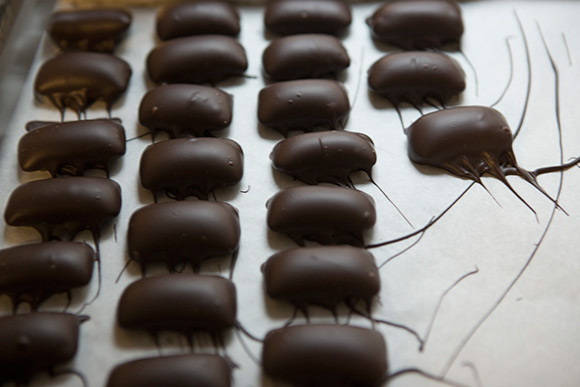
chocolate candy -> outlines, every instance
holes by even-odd
[[[387,98],[392,104],[396,106],[405,101],[417,106],[421,105],[427,98],[432,98],[443,105],[452,97],[457,95],[465,89],[465,75],[461,67],[455,60],[444,54],[431,52],[413,51],[388,54],[380,59],[371,66],[368,76],[368,84],[372,91]]]
[[[293,326],[270,331],[265,338],[262,351],[262,361],[264,372],[270,377],[301,386],[378,386],[387,379],[387,359],[385,339],[378,331],[353,326],[320,324],[322,325],[313,325]]]
[[[13,226],[35,227],[45,241],[55,239],[70,240],[79,232],[86,229],[90,230],[96,239],[100,233],[99,229],[102,222],[113,218],[118,215],[121,207],[121,193],[120,186],[115,182],[106,178],[88,177],[65,177],[61,178],[41,180],[25,183],[15,189],[9,197],[4,216],[7,224]]]
[[[159,86],[147,92],[140,103],[139,116],[140,123],[154,132],[159,131],[165,131],[173,138],[185,135],[204,136],[210,131],[224,129],[231,125],[233,100],[231,95],[212,87],[183,84]]]
[[[199,84],[208,83],[213,84],[233,76],[242,76],[248,65],[245,50],[237,40],[229,36],[213,35],[200,36],[181,38],[167,41],[159,45],[151,51],[147,58],[147,69],[150,79],[156,83],[188,83]]]
[[[231,386],[231,367],[223,357],[217,355],[203,354],[191,354],[187,355],[176,355],[152,358],[139,359],[119,365],[113,369],[109,376],[107,387],[134,387],[153,386],[192,387],[198,386],[227,387]]]
[[[199,1],[179,3],[165,6],[158,12],[156,25],[157,33],[160,39],[165,40],[195,35],[204,35],[213,34],[220,35],[237,36],[240,31],[240,17],[235,7],[227,2],[211,0],[213,1]]]
[[[128,252],[131,259],[140,262],[144,271],[147,263],[154,261],[161,261],[166,262],[170,269],[174,270],[177,263],[185,261],[191,263],[196,269],[204,259],[235,254],[238,248],[240,236],[240,226],[238,212],[234,207],[226,203],[201,201],[184,201],[180,202],[168,202],[155,204],[144,207],[134,212],[129,222],[128,239]]]
[[[131,25],[132,17],[128,11],[120,9],[104,9],[97,9],[66,10],[55,12],[49,20],[47,29],[48,33],[55,43],[63,50],[75,50],[105,52],[112,52],[117,44]]]
[[[266,291],[270,297],[286,301],[303,310],[310,304],[315,304],[334,309],[339,302],[344,301],[352,304],[361,298],[369,307],[373,297],[380,291],[380,277],[373,255],[366,250],[347,246],[323,246],[319,247],[306,247],[284,251],[271,256],[262,267]]]
[[[87,285],[92,278],[93,266],[96,256],[92,248],[86,244],[73,242],[50,242],[18,246],[0,250],[0,294],[8,294],[12,300],[15,310],[20,302],[28,302],[35,311],[40,303],[54,294],[67,292],[70,299],[70,289]]]
[[[387,2],[383,5],[366,21],[372,30],[375,38],[408,50],[419,49],[439,48],[448,43],[459,43],[464,30],[460,8],[456,3],[446,0],[408,0]]]
[[[233,327],[236,316],[236,288],[232,282],[222,277],[190,274],[173,274],[141,279],[129,285],[122,294],[118,306],[118,321],[120,326],[127,329],[142,330],[152,333],[163,331],[175,331],[186,334],[202,331],[217,334],[226,329]]]
[[[262,89],[259,94],[258,111],[258,118],[261,124],[274,129],[285,135],[291,130],[312,131],[316,129],[342,129],[346,123],[350,110],[350,103],[345,89],[340,83],[330,80],[296,80],[276,83]]]
[[[14,381],[27,384],[37,373],[51,370],[56,366],[72,359],[76,355],[79,332],[79,323],[85,319],[71,314],[55,313],[33,313],[0,318],[0,371],[0,382]]]
[[[262,58],[265,74],[275,81],[310,78],[317,78],[329,75],[335,75],[338,71],[346,69],[350,64],[350,59],[346,50],[337,37],[320,34],[302,34],[275,39],[265,50]]]
[[[338,0],[316,0],[312,1],[294,0],[279,0],[270,2],[266,8],[264,21],[267,29],[272,32],[281,35],[288,35],[306,33],[312,33],[331,34],[336,35],[342,33],[350,24],[352,19],[350,7],[346,2]]]
[[[88,52],[65,52],[44,62],[38,71],[35,81],[35,91],[39,94],[47,97],[63,114],[66,107],[73,109],[79,116],[92,104],[96,101],[104,101],[107,109],[111,109],[112,105],[126,89],[132,72],[128,63],[117,57],[108,54]]]
[[[194,138],[192,139],[176,139],[164,141],[151,145],[143,152],[140,167],[140,177],[142,186],[155,194],[163,189],[169,197],[182,200],[189,196],[193,195],[206,200],[209,193],[216,189],[235,185],[241,180],[243,173],[243,155],[241,147],[235,142],[229,139],[207,138]]]
[[[363,171],[370,176],[372,168],[376,161],[376,156],[372,140],[366,134],[341,131],[325,131],[327,132],[304,133],[280,141],[274,148],[270,156],[274,168],[290,175],[299,180],[309,184],[317,184],[323,182],[346,185],[349,181],[349,174],[356,171]]]
[[[51,123],[28,132],[20,140],[18,146],[18,159],[20,167],[25,171],[33,171],[44,170],[48,171],[54,176],[59,174],[82,175],[85,169],[96,168],[104,169],[108,175],[112,160],[125,154],[126,142],[124,129],[122,125],[114,120],[99,119],[95,120],[76,121],[60,123]]]
[[[339,244],[344,243],[359,246],[364,244],[363,233],[374,225],[376,220],[376,213],[373,199],[368,195],[362,192],[346,188],[319,186],[301,186],[283,190],[272,197],[267,204],[268,211],[267,220],[269,228],[273,231],[286,234],[302,246],[304,238],[324,244]]]

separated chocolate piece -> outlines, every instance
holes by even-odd
[[[273,196],[267,203],[268,212],[267,221],[269,228],[273,231],[286,234],[302,246],[304,239],[312,240],[323,244],[339,244],[344,243],[359,246],[364,245],[363,232],[369,229],[375,224],[376,216],[374,201],[370,196],[362,192],[346,188],[319,186],[303,186],[286,189]]]
[[[96,257],[92,248],[86,244],[73,242],[51,242],[18,246],[0,250],[0,294],[8,294],[12,300],[15,310],[20,302],[28,302],[35,311],[40,303],[49,297],[58,293],[67,292],[70,300],[70,289],[85,286],[90,282]]]
[[[89,52],[65,52],[44,62],[38,71],[35,81],[35,90],[38,94],[48,97],[53,104],[64,114],[64,110],[68,107],[74,110],[80,116],[94,101],[104,101],[107,109],[111,109],[112,105],[126,89],[131,75],[131,69],[128,63],[113,55]]]
[[[376,155],[372,141],[366,134],[341,131],[325,131],[327,132],[304,133],[283,140],[276,144],[270,156],[274,168],[290,175],[299,180],[309,184],[316,184],[324,182],[345,185],[349,184],[349,174],[356,171],[363,171],[370,176],[372,168],[376,161]]]
[[[78,232],[89,229],[97,239],[100,234],[100,226],[103,221],[108,220],[117,216],[121,207],[121,193],[120,186],[115,182],[106,178],[88,177],[65,177],[53,179],[39,180],[23,184],[14,190],[8,200],[4,215],[7,225],[33,227],[40,233],[44,241],[54,239],[71,240]]]
[[[49,20],[47,29],[48,33],[55,43],[63,50],[75,50],[105,52],[112,52],[117,44],[131,25],[132,17],[128,11],[120,9],[104,9],[97,9],[66,10],[55,12]]]
[[[442,105],[446,104],[450,98],[457,95],[465,89],[465,75],[461,67],[455,60],[444,54],[431,52],[413,51],[388,54],[380,59],[371,66],[368,75],[368,84],[372,91],[387,98],[393,105],[398,106],[401,102],[405,101],[417,106],[421,105],[427,98],[432,98]]]
[[[380,289],[380,277],[373,255],[366,250],[347,246],[324,246],[320,247],[306,247],[284,251],[271,256],[262,267],[267,295],[273,298],[286,301],[303,310],[310,304],[321,305],[330,308],[335,308],[337,304],[343,301],[353,304],[358,300],[363,300],[369,308],[372,300],[378,293]]]
[[[154,132],[159,131],[166,131],[171,138],[187,135],[200,136],[208,135],[208,131],[224,129],[231,125],[233,100],[231,95],[212,87],[183,84],[173,84],[160,86],[148,91],[142,99],[139,110],[139,120],[141,124]]]
[[[189,387],[229,387],[231,383],[231,367],[223,357],[217,355],[203,354],[192,354],[188,355],[178,355],[139,359],[119,365],[113,369],[109,376],[107,387],[133,387],[156,386]]]
[[[385,340],[379,332],[359,327],[340,325],[325,325],[316,325],[293,326],[270,331],[265,338],[262,351],[262,361],[264,372],[270,377],[301,386],[380,386],[387,378],[387,357]]]
[[[76,355],[79,332],[79,323],[83,321],[82,317],[69,314],[57,313],[33,313],[0,318],[0,375],[0,382],[12,381],[26,384],[38,373],[51,371],[55,367],[72,359]]]
[[[165,6],[158,12],[156,27],[159,38],[165,40],[189,36],[214,34],[219,35],[237,36],[240,31],[239,15],[236,8],[227,2],[211,0],[212,1],[198,1],[178,3]]]
[[[338,0],[316,0],[312,1],[294,0],[278,0],[270,2],[266,8],[265,15],[265,25],[268,30],[276,34],[283,35],[288,35],[306,33],[312,33],[331,34],[336,35],[342,33],[351,23],[352,18],[350,7],[346,2]]]
[[[329,35],[317,34],[302,34],[275,39],[265,50],[262,58],[265,74],[275,81],[310,78],[317,78],[328,75],[333,76],[339,71],[347,68],[350,64],[350,59],[346,50],[338,38]]]
[[[234,326],[236,315],[236,288],[232,282],[222,277],[190,274],[173,274],[141,279],[129,285],[122,294],[118,306],[118,321],[120,326],[127,329],[142,330],[151,333],[156,333],[160,331],[175,331],[189,335],[198,331],[220,334],[224,330]]]
[[[439,48],[448,43],[459,43],[464,30],[460,8],[456,3],[446,0],[407,0],[387,2],[383,5],[366,21],[372,31],[375,38],[408,50],[421,49]]]
[[[50,172],[53,177],[59,174],[82,175],[85,169],[97,168],[104,169],[108,175],[112,160],[125,154],[126,146],[125,132],[123,126],[118,121],[103,119],[78,121],[58,123],[52,123],[30,131],[21,138],[18,145],[18,159],[20,167],[25,171],[32,171],[45,170]]]
[[[312,131],[316,129],[342,129],[346,123],[350,110],[350,103],[345,89],[340,83],[330,80],[296,80],[276,83],[262,89],[259,94],[258,109],[258,118],[261,124],[274,129],[285,135],[291,130]]]
[[[130,220],[128,234],[128,252],[131,259],[140,263],[144,272],[147,263],[154,261],[165,261],[172,271],[179,262],[190,262],[196,270],[204,259],[233,255],[237,252],[240,236],[240,226],[238,212],[234,207],[226,203],[201,201],[184,201],[159,203],[147,206],[135,211]]]
[[[169,197],[182,200],[191,195],[204,199],[217,188],[222,188],[235,185],[241,180],[243,173],[243,155],[241,147],[235,142],[229,139],[207,138],[197,138],[193,139],[176,139],[164,141],[151,145],[142,153],[140,168],[140,177],[142,186],[155,194],[163,189]]]
[[[188,83],[199,84],[208,83],[213,84],[233,76],[242,76],[247,68],[248,64],[244,48],[236,39],[228,36],[213,35],[200,36],[181,38],[164,42],[153,49],[147,57],[147,69],[150,79],[156,83]]]

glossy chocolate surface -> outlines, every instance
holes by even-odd
[[[35,227],[45,241],[54,239],[69,240],[82,230],[89,230],[98,237],[101,223],[117,216],[121,207],[121,188],[116,182],[105,178],[89,177],[63,177],[52,179],[40,180],[22,184],[13,191],[6,206],[4,216],[7,224],[13,226]]]
[[[241,44],[233,37],[219,35],[206,35],[200,36],[180,38],[164,42],[153,49],[148,55],[146,64],[148,73],[151,80],[156,83],[186,83],[201,84],[208,83],[213,84],[233,76],[242,76],[248,65],[245,51]]]
[[[285,135],[291,130],[313,131],[317,129],[325,129],[330,130],[343,128],[350,112],[350,104],[348,96],[342,84],[331,80],[295,80],[275,83],[262,89],[259,94],[258,101],[258,118],[261,124],[274,129]]]
[[[158,12],[156,24],[157,33],[160,39],[165,40],[188,36],[213,34],[220,35],[237,36],[240,31],[240,18],[236,8],[232,5],[224,1],[212,1],[195,1],[172,4],[164,7]]]
[[[417,106],[421,105],[428,98],[432,98],[444,106],[450,98],[457,95],[465,89],[465,75],[461,67],[453,58],[441,53],[416,51],[387,54],[373,64],[369,70],[368,77],[368,84],[372,91],[387,98],[391,103],[397,106],[404,101]]]
[[[324,182],[344,185],[348,184],[349,174],[356,171],[363,171],[370,176],[372,168],[376,161],[376,154],[372,140],[366,134],[341,131],[324,131],[326,132],[303,133],[283,140],[276,144],[270,156],[274,168],[290,175],[299,180],[309,184],[316,184]]]
[[[312,33],[331,34],[336,35],[342,33],[351,23],[352,18],[350,7],[346,2],[339,0],[315,0],[311,1],[295,0],[278,0],[270,2],[266,8],[265,15],[265,25],[268,30],[276,34],[283,35],[288,35],[306,33]]]
[[[373,199],[368,195],[362,192],[347,188],[320,186],[301,186],[283,190],[273,196],[267,203],[268,212],[267,217],[268,227],[273,231],[286,234],[302,246],[304,239],[312,240],[323,244],[336,244],[345,243],[359,246],[364,244],[363,233],[374,225],[376,220],[376,213]]]
[[[123,126],[115,120],[99,119],[93,120],[75,121],[49,124],[30,131],[21,138],[18,145],[18,159],[20,167],[25,171],[33,171],[44,170],[48,171],[54,176],[59,174],[80,175],[87,169],[95,168],[104,169],[108,175],[112,160],[125,154],[126,146],[125,132]]]
[[[454,2],[446,0],[406,0],[387,2],[379,8],[375,12],[367,21],[375,38],[408,50],[419,49],[439,48],[448,43],[459,43],[464,30],[460,7]]]
[[[232,118],[233,97],[229,94],[212,87],[184,84],[171,84],[157,87],[147,92],[141,102],[139,109],[139,120],[141,124],[154,132],[159,131],[166,131],[171,138],[179,137],[188,135],[199,136],[207,135],[209,131],[224,129],[230,125]]]
[[[339,40],[333,36],[320,34],[299,34],[275,39],[263,52],[262,61],[265,74],[274,81],[323,77],[328,75],[333,76],[339,71],[348,68],[350,64],[350,59],[346,50]]]
[[[68,107],[72,109],[79,114],[83,112],[92,104],[97,101],[104,101],[109,111],[113,104],[127,88],[132,72],[128,63],[118,57],[108,54],[89,52],[65,52],[44,62],[37,73],[35,81],[35,91],[39,94],[46,97],[62,112]]]
[[[206,354],[192,354],[188,355],[177,355],[140,359],[120,364],[112,370],[107,383],[107,387],[148,387],[161,386],[184,387],[229,387],[231,383],[231,368],[227,361],[221,356]]]
[[[169,197],[182,200],[189,196],[196,196],[202,199],[207,199],[209,194],[216,189],[235,185],[240,181],[243,175],[243,153],[241,148],[234,140],[215,138],[191,138],[187,139],[176,139],[164,141],[151,145],[143,152],[140,165],[140,175],[141,185],[155,194],[160,191],[165,191]]]
[[[233,326],[235,322],[237,306],[236,301],[236,288],[232,282],[222,277],[190,274],[171,274],[167,275],[140,279],[127,287],[121,296],[118,306],[118,321],[120,326],[127,329],[142,330],[152,333],[163,331],[175,331],[188,334],[198,331],[204,331],[212,333],[218,333]]]
[[[373,255],[366,250],[349,246],[322,246],[318,247],[306,247],[288,250],[276,254],[270,257],[262,267],[266,292],[271,298],[283,300],[303,309],[311,304],[315,304],[333,308],[341,301],[348,301],[355,302],[360,299],[370,305],[372,298],[380,291],[380,277]]]
[[[75,50],[105,52],[112,52],[131,25],[132,17],[130,13],[126,10],[118,9],[103,9],[89,9],[67,10],[59,11],[54,13],[49,20],[47,29],[48,33],[55,43],[63,50]]]
[[[378,386],[387,379],[387,357],[385,340],[378,331],[352,326],[323,324],[325,325],[313,325],[293,326],[271,331],[267,334],[263,345],[262,360],[264,372],[270,377],[301,386]]]
[[[237,252],[240,236],[240,226],[238,212],[234,207],[226,203],[202,201],[181,201],[160,203],[146,206],[134,212],[129,222],[128,239],[128,251],[130,258],[140,263],[143,269],[148,262],[157,261],[165,262],[173,270],[178,262],[190,262],[197,267],[204,259],[229,256]]]

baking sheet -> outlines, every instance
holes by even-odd
[[[575,167],[563,174],[542,175],[538,181],[552,197],[558,197],[564,211],[555,210],[552,202],[519,177],[509,177],[510,184],[537,213],[537,217],[498,179],[483,178],[484,187],[475,184],[414,246],[381,268],[382,290],[373,307],[373,317],[405,325],[427,340],[421,352],[416,338],[407,331],[376,323],[388,343],[389,373],[412,367],[468,386],[575,386],[580,382],[580,370],[575,366],[580,357],[579,259],[577,231],[580,225],[580,171]],[[516,21],[519,16],[529,47],[532,83],[528,111],[513,148],[521,166],[529,170],[560,163],[580,154],[578,95],[580,50],[579,2],[466,2],[461,4],[466,29],[462,42],[463,54],[450,53],[466,70],[468,87],[456,104],[488,106],[498,98],[510,79],[510,49],[513,57],[513,77],[505,96],[497,106],[514,129],[518,125],[524,106],[528,80],[524,40]],[[233,278],[238,290],[238,321],[256,336],[262,337],[271,329],[283,326],[293,314],[293,307],[270,300],[264,295],[260,265],[273,253],[295,246],[288,238],[267,231],[265,202],[279,189],[301,184],[272,170],[268,155],[281,135],[257,124],[257,94],[266,83],[261,73],[261,56],[270,36],[264,32],[261,6],[241,6],[241,40],[249,59],[248,77],[224,82],[218,86],[234,96],[234,120],[224,135],[238,142],[245,152],[245,175],[239,186],[216,192],[218,200],[228,201],[239,209],[242,229],[239,257]],[[351,67],[340,77],[348,91],[353,108],[345,130],[365,132],[375,141],[378,159],[372,176],[417,229],[442,213],[471,183],[436,169],[413,165],[406,155],[406,141],[396,112],[388,102],[367,92],[366,71],[389,47],[375,47],[364,20],[379,4],[372,2],[353,6],[353,24],[342,40],[352,59]],[[115,222],[104,230],[101,242],[102,286],[99,297],[82,311],[91,319],[82,325],[79,349],[75,361],[68,366],[85,374],[90,386],[104,386],[110,369],[122,362],[142,357],[189,352],[188,344],[180,335],[164,334],[158,351],[149,335],[121,330],[116,324],[116,305],[125,286],[141,277],[137,264],[131,264],[125,272],[127,220],[136,209],[153,202],[150,194],[139,187],[138,168],[140,155],[151,140],[150,136],[129,141],[126,155],[115,164],[110,177],[122,185],[124,206]],[[16,144],[29,120],[60,120],[59,112],[46,102],[35,100],[32,85],[39,65],[57,52],[51,41],[43,40],[7,133],[0,161],[0,202],[5,204],[12,190],[21,183],[49,176],[44,173],[21,173],[16,162]],[[132,65],[133,75],[127,94],[113,107],[113,117],[121,117],[129,139],[145,132],[136,119],[141,97],[152,86],[145,75],[145,57],[154,44],[154,8],[134,8],[132,30],[116,52]],[[259,358],[261,345],[233,332],[226,333],[226,347],[218,352],[229,355],[238,365],[233,374],[235,386],[274,386],[251,357]],[[363,174],[352,176],[357,187],[374,197],[379,215],[375,228],[365,236],[368,243],[392,239],[414,231]],[[34,230],[9,227],[2,222],[2,248],[41,240]],[[372,250],[379,265],[417,241],[413,239]],[[73,292],[73,302],[67,311],[75,313],[97,292],[97,276],[87,289]],[[416,374],[409,374],[390,381],[391,386],[433,386],[441,384]],[[41,374],[32,385],[82,385],[78,378],[70,374],[53,378]],[[371,328],[369,319],[349,315],[347,307],[340,307],[338,321]],[[202,272],[229,275],[229,260],[215,260],[203,266]],[[559,116],[556,112],[555,75],[540,34],[540,27],[559,74]],[[328,310],[311,307],[311,323],[335,321]],[[194,352],[214,352],[209,338],[196,336]],[[63,310],[65,295],[52,297],[40,310]],[[401,107],[405,126],[419,117],[419,112],[407,105]],[[106,116],[104,105],[95,104],[87,113],[87,119]],[[0,296],[1,315],[11,314],[9,298]],[[91,243],[91,236],[85,232],[77,238]],[[150,271],[152,275],[165,272],[161,266]],[[66,120],[76,119],[73,111],[67,111]],[[293,323],[304,323],[301,314]],[[561,121],[561,138],[556,118]],[[18,312],[28,312],[24,304]]]

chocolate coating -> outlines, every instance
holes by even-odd
[[[117,44],[129,28],[131,24],[132,18],[131,14],[126,10],[118,9],[104,9],[97,9],[66,10],[55,12],[49,20],[47,29],[48,33],[55,43],[63,50],[75,50],[105,52],[112,52]]]
[[[348,181],[349,174],[356,171],[363,171],[370,176],[372,168],[376,161],[376,155],[372,141],[366,134],[341,131],[327,131],[325,132],[305,133],[284,139],[275,145],[270,156],[274,168],[290,175],[299,180],[308,184],[317,184],[323,182],[346,185]]]
[[[79,317],[74,315],[61,313],[32,313],[30,314],[16,315],[0,318],[0,365],[0,382],[13,381],[27,383],[32,379],[35,374],[46,371],[50,371],[53,367],[70,360],[75,356],[77,350],[79,330]]]
[[[224,129],[230,125],[232,118],[233,96],[213,87],[184,84],[171,84],[157,87],[147,92],[141,102],[139,109],[139,120],[141,124],[153,131],[166,131],[171,138],[187,135],[200,136],[208,135],[208,131]]]
[[[189,139],[176,139],[164,141],[151,145],[143,152],[140,165],[140,177],[142,186],[155,194],[160,191],[165,190],[169,197],[182,200],[191,195],[204,199],[217,188],[222,188],[235,185],[240,181],[243,175],[243,153],[241,148],[234,140],[214,138],[193,138]]]
[[[341,301],[352,302],[360,299],[370,305],[373,297],[377,295],[380,289],[380,277],[373,255],[366,250],[348,246],[323,246],[319,247],[306,247],[288,250],[273,255],[262,266],[266,291],[270,297],[286,301],[304,310],[309,304],[315,304],[333,308]]]
[[[372,30],[374,37],[378,39],[408,50],[419,49],[439,48],[448,43],[459,43],[464,30],[460,7],[454,2],[446,0],[407,0],[387,2],[382,6],[366,21]]]
[[[262,353],[262,360],[264,372],[270,377],[288,382],[300,386],[378,386],[387,379],[387,359],[385,339],[378,331],[358,327],[341,325],[313,325],[293,326],[270,331],[265,337]]]
[[[129,222],[128,239],[128,250],[130,258],[142,264],[143,270],[146,264],[153,261],[162,261],[167,263],[170,269],[174,269],[176,264],[183,261],[190,262],[196,267],[205,259],[232,255],[237,251],[240,237],[240,226],[238,212],[234,207],[226,203],[202,201],[183,201],[158,203],[144,207],[134,212]]]
[[[392,104],[396,106],[405,101],[417,106],[421,105],[427,98],[433,98],[444,106],[450,98],[457,95],[465,89],[465,75],[461,67],[453,58],[441,53],[416,51],[387,54],[373,64],[369,70],[368,77],[368,84],[372,91],[387,98]]]
[[[180,38],[164,42],[153,49],[148,55],[146,64],[148,73],[151,80],[156,83],[188,83],[199,84],[208,83],[213,84],[233,76],[242,76],[247,68],[248,64],[244,48],[236,39],[228,36],[214,35],[205,35],[190,37]]]
[[[227,361],[221,356],[206,354],[189,354],[139,359],[119,365],[112,370],[107,383],[107,387],[153,387],[162,385],[176,387],[229,387],[231,383],[231,368]]]
[[[362,192],[346,188],[319,186],[301,186],[283,190],[273,196],[267,203],[268,212],[267,217],[267,222],[270,229],[276,232],[285,233],[299,244],[303,245],[303,239],[313,240],[322,244],[336,244],[345,243],[359,246],[364,244],[363,233],[374,225],[376,220],[376,213],[373,199],[368,195]]]
[[[275,39],[264,51],[262,58],[265,74],[271,79],[275,81],[310,78],[318,78],[328,75],[334,76],[338,71],[348,68],[350,64],[350,59],[346,50],[339,40],[334,36],[319,34],[302,34]]]
[[[346,2],[338,0],[315,0],[311,1],[293,0],[278,0],[270,2],[266,8],[264,21],[267,29],[272,32],[281,35],[288,35],[306,33],[316,33],[337,35],[343,32],[351,23],[352,19],[350,7]]]
[[[258,118],[261,124],[274,129],[285,135],[291,130],[312,131],[316,129],[343,129],[351,109],[347,93],[342,84],[331,80],[295,80],[272,84],[262,89],[259,94],[258,109]]]
[[[35,227],[45,241],[54,239],[69,240],[82,230],[89,230],[98,237],[101,223],[117,216],[121,207],[121,193],[120,186],[115,182],[106,178],[88,177],[65,177],[61,178],[41,180],[29,182],[21,185],[14,190],[8,200],[4,215],[7,224],[13,226]]]
[[[31,304],[32,309],[36,309],[41,302],[54,294],[68,292],[74,288],[87,285],[92,278],[93,266],[96,256],[92,248],[86,244],[74,242],[51,242],[18,246],[0,250],[0,294],[7,294],[11,297],[15,309],[21,301]]]
[[[198,1],[179,3],[165,6],[158,12],[156,25],[157,33],[160,39],[165,40],[188,36],[213,34],[220,35],[237,36],[240,31],[239,15],[237,9],[232,5],[223,1],[213,1]]]
[[[65,52],[44,62],[38,71],[35,81],[35,91],[39,94],[47,97],[62,113],[67,106],[80,114],[96,101],[104,101],[109,111],[112,105],[127,88],[132,72],[128,63],[118,57],[108,54],[89,52]]]
[[[85,169],[97,168],[104,169],[108,175],[112,160],[125,154],[126,148],[125,132],[123,127],[118,121],[103,119],[76,121],[60,123],[53,123],[30,131],[21,138],[18,145],[18,159],[20,167],[25,171],[32,171],[45,170],[50,172],[53,177],[59,174],[82,175]]]
[[[175,331],[186,334],[191,334],[198,331],[217,333],[234,326],[237,306],[236,301],[236,288],[232,282],[222,277],[190,274],[172,274],[141,279],[129,285],[122,294],[118,306],[118,321],[120,326],[127,329],[142,330],[152,333],[163,331]]]

